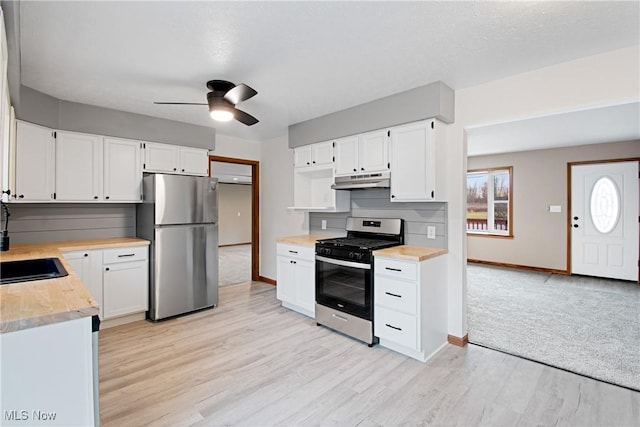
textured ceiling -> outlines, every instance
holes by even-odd
[[[22,1],[20,5],[21,83],[56,98],[213,127],[221,134],[257,140],[284,135],[289,125],[440,80],[457,90],[506,76],[639,43],[639,2],[215,2],[44,2]],[[235,122],[213,125],[205,106],[156,106],[153,101],[205,102],[206,80],[223,79],[252,86],[260,93],[238,107],[260,118],[260,123],[250,128]]]

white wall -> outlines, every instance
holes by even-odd
[[[466,247],[465,218],[466,204],[464,187],[466,167],[466,127],[489,124],[581,109],[632,102],[640,99],[640,46],[635,46],[575,60],[498,80],[474,87],[456,91],[456,122],[448,127],[448,158],[446,164],[449,174],[447,193],[449,205],[449,229],[450,233],[449,248],[449,333],[462,338],[467,332],[466,315]]]
[[[288,148],[288,135],[262,142],[262,155],[260,179],[260,233],[261,237],[260,252],[260,275],[276,280],[276,238],[291,235],[308,234],[308,214],[286,208],[293,205],[293,150]]]
[[[250,160],[255,160],[259,161],[261,156],[261,142],[249,140],[224,135],[216,134],[215,143],[215,148],[209,151],[209,154],[219,156]]]
[[[252,185],[220,183],[218,187],[219,246],[243,244],[251,242],[252,226]]]

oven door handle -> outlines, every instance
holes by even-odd
[[[334,259],[316,255],[315,260],[325,262],[332,264],[360,269],[368,270],[372,269],[370,264],[360,263],[348,261]]]

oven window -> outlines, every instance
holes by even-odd
[[[344,305],[345,311],[355,311],[351,314],[365,314],[369,311],[370,303],[371,285],[370,287],[371,270],[337,265],[323,261],[316,261],[317,271],[316,279],[317,291],[317,299],[319,303],[327,302],[340,303]]]

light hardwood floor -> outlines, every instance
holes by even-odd
[[[373,426],[407,425],[490,426],[568,425],[575,426],[640,426],[640,393],[587,378],[473,345],[463,348],[448,346],[425,364],[378,346],[371,347],[317,325],[313,320],[281,307],[275,296],[275,286],[254,282],[220,288],[220,307],[156,324],[141,321],[100,332],[100,400],[102,426],[316,425]]]

